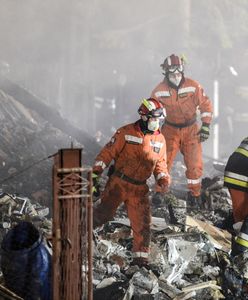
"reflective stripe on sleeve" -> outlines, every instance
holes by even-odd
[[[199,179],[187,179],[187,183],[189,184],[193,184],[192,185],[201,183],[201,178],[197,178]]]
[[[95,166],[99,166],[103,168],[101,169],[105,169],[106,168],[106,164],[102,161],[96,161],[94,165]]]
[[[132,256],[136,258],[137,257],[148,258],[149,254],[150,253],[144,252],[134,252],[133,251]]]
[[[165,177],[169,176],[165,173],[162,172],[158,174],[156,179],[158,180],[164,177]]]
[[[156,97],[169,97],[170,96],[170,92],[168,91],[157,91],[155,94]]]
[[[212,113],[210,112],[204,112],[202,113],[201,114],[201,118],[206,117],[212,117]]]

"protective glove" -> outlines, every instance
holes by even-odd
[[[93,189],[92,187],[93,196],[98,197],[100,196],[100,176],[98,174],[94,173],[92,173]]]
[[[202,123],[201,129],[199,130],[198,134],[200,138],[200,142],[204,142],[205,141],[209,138],[210,132],[209,125],[210,127],[210,125],[206,123]]]
[[[160,187],[161,188],[161,192],[164,193],[168,192],[169,186],[171,182],[171,179],[169,174],[166,175],[168,176],[164,176],[160,178],[157,182],[157,183]]]

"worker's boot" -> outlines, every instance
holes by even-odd
[[[215,226],[224,230],[226,230],[230,233],[234,235],[235,235],[235,231],[233,226],[235,222],[234,219],[232,211],[229,211],[227,216],[226,216],[224,220],[221,221],[214,224]]]
[[[187,199],[187,209],[188,211],[193,210],[199,210],[201,208],[202,204],[201,196],[199,195],[200,196],[195,196],[190,193],[192,192],[188,192]]]
[[[233,256],[233,257],[242,253],[248,250],[248,218],[247,216],[243,223],[240,231],[235,239],[233,239],[232,244],[231,256]]]
[[[147,267],[148,265],[148,259],[143,257],[135,257],[134,259],[133,257],[133,261],[129,264],[133,265],[137,265],[139,267]]]
[[[164,202],[165,198],[164,193],[158,192],[157,192],[153,195],[152,199],[152,203],[155,205],[160,205]]]

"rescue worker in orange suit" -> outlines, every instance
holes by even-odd
[[[95,195],[99,195],[99,177],[105,168],[109,166],[112,160],[114,163],[110,177],[101,196],[101,203],[94,210],[93,227],[95,228],[113,219],[117,209],[121,203],[125,204],[133,233],[133,263],[140,266],[148,264],[148,258],[150,239],[150,231],[151,215],[148,195],[149,189],[147,183],[147,179],[153,174],[162,191],[166,191],[170,181],[170,177],[167,170],[166,155],[166,145],[164,137],[161,133],[159,128],[161,118],[164,118],[164,108],[157,100],[151,99],[144,99],[138,110],[140,119],[134,123],[129,124],[118,129],[109,142],[103,148],[97,156],[93,168],[93,184],[95,191]]]
[[[166,118],[162,130],[166,141],[167,151],[167,159],[168,171],[170,172],[174,160],[179,150],[182,153],[186,167],[186,175],[188,187],[188,205],[194,208],[202,207],[201,194],[201,177],[203,173],[202,148],[202,143],[208,139],[210,123],[212,119],[212,105],[210,100],[205,94],[199,83],[189,78],[184,77],[184,60],[178,56],[173,54],[166,58],[161,66],[165,76],[163,81],[158,84],[152,92],[151,97],[160,101],[163,105],[166,111]],[[197,123],[197,112],[198,108],[200,112],[202,125],[200,129]],[[159,196],[159,189],[157,188],[156,194]]]
[[[248,137],[246,137],[239,146],[229,158],[226,165],[224,175],[224,184],[229,190],[232,201],[233,213],[233,217],[234,221],[233,228],[236,232],[237,236],[235,240],[232,244],[232,255],[234,256],[243,252],[248,249]]]

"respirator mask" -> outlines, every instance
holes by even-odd
[[[154,132],[155,131],[157,131],[160,127],[160,119],[158,118],[149,118],[147,122],[147,129]]]
[[[181,81],[183,76],[181,72],[177,71],[172,73],[170,71],[168,74],[168,79],[171,83],[177,87],[180,85]]]

